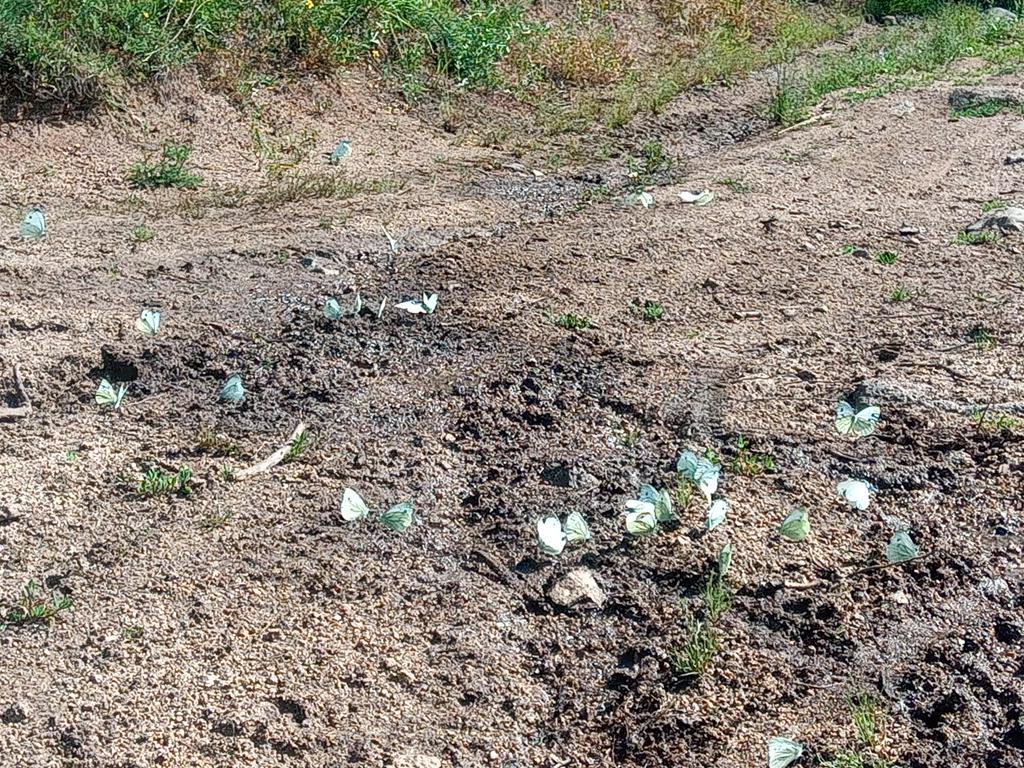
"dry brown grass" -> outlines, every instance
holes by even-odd
[[[704,35],[715,28],[724,26],[759,37],[769,34],[790,11],[788,5],[780,0],[654,0],[655,13],[661,20],[682,30],[685,34],[696,37]]]
[[[601,27],[592,29],[563,29],[555,31],[543,42],[537,53],[537,63],[545,74],[546,79],[557,84],[586,85],[605,85],[619,81],[629,62],[629,56],[611,28]]]

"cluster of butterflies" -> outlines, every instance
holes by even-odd
[[[414,505],[412,501],[403,501],[380,513],[378,518],[381,524],[393,531],[404,532],[415,522]],[[357,492],[351,488],[345,488],[340,501],[339,508],[342,519],[347,522],[354,522],[366,518],[370,513],[370,508]]]
[[[685,190],[678,193],[678,196],[682,202],[699,206],[706,206],[714,200],[714,194],[708,189],[697,191],[689,191]],[[626,198],[627,203],[633,205],[639,205],[646,209],[655,206],[655,199],[650,193],[644,190],[629,193]]]
[[[701,455],[691,450],[684,450],[676,463],[679,476],[701,492],[708,503],[705,526],[708,532],[723,524],[732,505],[724,498],[715,498],[722,469],[707,453]],[[667,490],[643,484],[637,498],[626,501],[624,522],[627,533],[633,536],[648,536],[657,532],[661,525],[672,521],[674,517],[672,494]],[[572,512],[563,525],[554,515],[542,518],[536,522],[538,547],[544,555],[559,556],[567,544],[591,539],[591,531],[579,512]],[[840,434],[866,438],[874,432],[881,415],[878,406],[869,406],[858,410],[843,400],[836,408],[835,427]],[[848,479],[836,484],[837,495],[852,508],[861,511],[868,509],[873,486],[860,479]],[[803,542],[811,532],[809,511],[803,507],[796,507],[784,519],[777,530],[781,537],[792,542]],[[886,558],[893,563],[905,562],[920,556],[920,550],[906,530],[898,530],[892,536],[886,550]],[[720,574],[724,575],[732,560],[731,543],[727,543],[719,555]]]
[[[116,387],[107,379],[103,377],[95,394],[95,402],[100,405],[115,410],[119,409],[128,390],[128,384],[120,383]],[[222,402],[237,404],[244,400],[245,394],[244,384],[240,375],[235,374],[227,378],[219,390],[218,399]],[[135,328],[141,333],[147,336],[155,336],[160,332],[162,325],[161,312],[144,308],[135,322]]]
[[[327,297],[324,302],[323,311],[324,317],[331,321],[335,321],[347,316],[352,317],[360,315],[364,309],[364,304],[360,294],[356,293],[350,310],[345,310],[337,299],[333,297]],[[412,314],[433,314],[436,310],[438,303],[438,295],[423,293],[420,298],[406,301],[396,305],[396,309],[402,310]],[[387,297],[381,300],[376,310],[371,310],[379,320],[387,305]]]

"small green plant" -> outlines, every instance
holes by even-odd
[[[568,330],[579,330],[591,328],[592,324],[588,317],[572,313],[565,313],[553,317],[554,324],[559,327]]]
[[[196,444],[196,450],[201,453],[221,457],[237,457],[240,452],[239,446],[225,434],[216,432],[211,428],[205,427],[200,430]]]
[[[861,694],[850,700],[851,718],[855,727],[858,739],[864,745],[869,747],[874,746],[880,734],[881,714],[878,709],[878,702],[874,697],[868,694]]]
[[[953,108],[950,115],[955,118],[986,118],[998,115],[1005,111],[1012,109],[1012,105],[1001,99],[989,99]]]
[[[721,575],[716,572],[708,576],[702,595],[707,621],[712,624],[716,623],[721,616],[732,606],[732,596]]]
[[[133,642],[131,641],[136,641],[142,638],[144,634],[144,628],[141,626],[134,625],[132,626],[124,627],[122,630],[122,635],[126,641]]]
[[[166,188],[196,189],[202,182],[202,177],[186,168],[192,149],[190,145],[165,140],[158,158],[147,157],[131,166],[128,177],[130,183],[139,188]]]
[[[1001,240],[1001,236],[998,232],[990,230],[984,230],[976,232],[962,232],[958,234],[954,240],[954,244],[976,246],[996,243]]]
[[[726,187],[732,191],[739,194],[743,194],[751,192],[752,188],[741,180],[727,177],[719,180],[718,183]]]
[[[72,601],[70,597],[56,591],[45,595],[40,590],[39,584],[34,581],[29,581],[18,600],[7,608],[0,616],[0,626],[13,626],[52,621],[59,614],[71,607]]]
[[[673,500],[675,507],[681,511],[688,508],[693,498],[694,488],[694,484],[680,473],[677,477],[676,486],[673,493]]]
[[[217,510],[209,513],[198,521],[198,527],[205,531],[210,531],[225,527],[235,516],[234,510],[221,510]]]
[[[734,444],[737,452],[731,462],[731,468],[733,472],[749,477],[754,477],[765,473],[772,472],[775,468],[774,458],[769,454],[755,451],[751,449],[749,441],[742,437],[738,437]]]
[[[992,329],[982,325],[976,325],[968,332],[968,337],[980,351],[989,351],[995,348],[998,342]]]
[[[138,493],[147,496],[158,496],[173,493],[188,495],[193,491],[191,484],[193,473],[188,467],[182,467],[176,472],[167,472],[158,468],[153,468],[146,472],[138,484]]]
[[[234,480],[236,476],[236,470],[229,464],[223,464],[220,469],[221,478],[226,482],[230,482]]]
[[[897,253],[890,251],[881,251],[875,254],[876,261],[881,264],[886,266],[890,266],[896,263],[899,257]]]
[[[655,322],[663,318],[665,310],[661,303],[651,300],[645,300],[641,302],[635,299],[632,304],[633,309],[640,314],[645,322]]]
[[[288,449],[283,460],[285,464],[296,460],[306,452],[310,446],[311,442],[310,432],[304,429],[291,444]]]
[[[809,98],[804,85],[792,72],[787,63],[777,65],[766,110],[768,116],[775,124],[783,126],[793,125],[800,122],[806,118],[808,113]]]
[[[909,301],[911,298],[911,292],[904,286],[900,285],[895,287],[890,290],[888,297],[890,301],[899,303]]]
[[[156,233],[154,229],[144,224],[139,224],[132,228],[131,233],[133,240],[137,243],[143,243],[148,242],[154,239]]]
[[[982,211],[986,213],[1003,208],[1008,207],[1009,203],[1005,200],[995,198],[986,202],[982,206]]]
[[[709,669],[718,646],[718,633],[708,622],[697,620],[690,620],[687,632],[687,638],[683,646],[672,651],[670,655],[670,662],[675,672],[683,677],[698,677],[702,675]]]
[[[992,414],[987,407],[983,409],[976,409],[973,413],[971,418],[976,427],[981,431],[986,432],[1014,432],[1019,430],[1022,423],[1020,419],[1007,414],[998,413]]]

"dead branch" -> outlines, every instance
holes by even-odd
[[[13,368],[13,377],[16,390],[24,405],[16,407],[0,407],[0,420],[23,418],[31,414],[34,409],[24,387],[19,364],[15,364]]]
[[[307,425],[300,421],[287,441],[266,459],[250,467],[237,472],[232,478],[237,482],[268,471],[282,462],[295,444],[307,430]]]

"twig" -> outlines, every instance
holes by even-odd
[[[803,127],[818,121],[830,115],[830,112],[824,112],[779,130],[776,135],[782,135],[792,131],[797,130]]]
[[[264,460],[248,468],[236,472],[233,476],[234,481],[244,480],[254,475],[266,472],[282,462],[294,445],[306,431],[307,425],[300,421],[286,443]]]
[[[0,419],[13,419],[26,417],[32,413],[33,407],[25,389],[21,375],[20,366],[16,363],[13,368],[13,375],[15,387],[19,396],[23,400],[24,405],[16,407],[4,407],[0,408]]]

